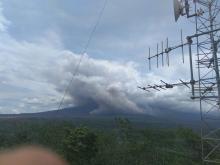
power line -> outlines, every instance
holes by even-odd
[[[85,54],[87,51],[94,35],[100,22],[104,12],[107,5],[108,0],[105,0],[97,19],[97,20],[94,25],[87,41],[84,48],[80,54],[81,54],[79,61],[76,66],[73,73],[72,77],[65,90],[62,98],[59,104],[58,109],[59,110],[60,110],[63,104],[65,98],[67,94],[68,90],[70,87],[73,81],[75,76],[76,76],[79,71],[80,66],[85,55]]]

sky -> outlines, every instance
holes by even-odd
[[[152,47],[152,52],[156,52],[156,44],[165,41],[166,37],[169,37],[170,45],[175,45],[180,43],[180,29],[183,29],[184,35],[193,32],[193,26],[186,19],[182,18],[176,23],[174,20],[173,9],[173,0],[162,1],[158,0],[150,1],[152,0],[108,0],[105,9],[80,66],[79,71],[73,80],[68,90],[62,107],[87,106],[95,105],[96,108],[91,112],[92,114],[105,113],[124,113],[147,114],[154,114],[160,110],[164,110],[168,109],[182,111],[186,111],[197,110],[197,103],[192,102],[189,98],[190,96],[189,90],[184,88],[177,88],[160,92],[153,91],[149,93],[139,90],[136,86],[141,86],[158,83],[162,79],[168,82],[177,82],[180,78],[184,80],[189,80],[189,69],[187,63],[182,64],[180,51],[174,52],[171,56],[170,67],[156,68],[150,71],[148,69],[148,48]],[[63,1],[57,0],[46,0],[41,3],[35,0],[0,0],[0,53],[0,113],[28,113],[45,111],[57,109],[67,86],[74,74],[75,67],[79,61],[93,27],[104,4],[104,0],[67,0]]]

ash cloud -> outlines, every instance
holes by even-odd
[[[155,83],[160,77],[149,75],[145,78],[140,74],[136,68],[137,64],[133,63],[120,63],[112,61],[94,59],[87,56],[82,63],[78,74],[74,78],[72,83],[68,91],[68,96],[74,106],[82,106],[94,104],[98,107],[90,113],[139,113],[155,114],[159,111],[154,111],[155,109],[160,110],[180,110],[184,111],[188,109],[192,109],[195,108],[190,102],[188,98],[187,93],[183,88],[176,88],[170,91],[164,91],[160,93],[156,92],[148,93],[143,92],[137,89],[137,85],[144,84],[144,82],[151,83]],[[63,68],[62,75],[70,80],[76,65],[79,60],[79,56],[71,52],[66,52],[59,61],[60,64],[60,68]],[[67,84],[63,85],[60,83],[55,83],[58,91],[62,91]],[[52,83],[57,82],[63,82],[61,81],[53,80],[53,82],[51,78],[47,79]]]
[[[92,113],[116,113],[114,112],[123,113],[144,113],[144,109],[138,106],[134,100],[134,95],[139,92],[135,89],[137,86],[136,80],[140,79],[140,75],[134,67],[132,63],[128,63],[122,64],[116,62],[112,62],[105,60],[100,60],[89,58],[87,55],[82,62],[80,67],[79,72],[74,78],[72,83],[68,91],[68,96],[72,103],[76,106],[89,105],[94,104],[98,107]],[[66,52],[59,61],[60,68],[63,68],[61,76],[62,75],[70,80],[72,76],[76,66],[79,60],[79,55],[70,52]],[[59,80],[58,81],[48,78],[49,83],[59,82],[57,83],[53,84],[57,86],[57,90],[61,92],[68,83],[68,82],[65,83]]]
[[[75,67],[79,61],[80,55],[69,50],[64,45],[62,39],[56,30],[47,29],[41,37],[36,37],[30,41],[30,40],[21,39],[14,36],[7,30],[10,22],[5,18],[0,9],[0,33],[1,37],[0,44],[0,50],[1,54],[0,59],[0,75],[1,73],[0,89],[4,88],[0,94],[0,113],[11,113],[36,112],[57,109],[66,87],[74,74]],[[93,58],[88,53],[82,62],[78,73],[74,78],[65,98],[64,103],[62,107],[79,106],[88,106],[97,107],[89,113],[95,114],[102,113],[110,114],[115,113],[146,114],[158,115],[162,110],[174,109],[178,111],[185,111],[197,108],[187,99],[187,92],[182,88],[178,88],[168,91],[147,93],[138,89],[137,86],[158,83],[163,76],[160,73],[156,74],[148,73],[144,74],[138,70],[139,66],[134,62],[116,62],[116,60],[104,60]],[[172,73],[165,70],[164,74],[171,78],[177,73],[178,65],[175,65]],[[103,49],[103,54],[115,56],[113,52],[106,51],[109,49]],[[32,36],[29,31],[25,31],[25,35]],[[118,41],[116,43],[113,37],[112,43],[120,45]],[[108,45],[110,41],[105,41],[103,45]],[[131,51],[126,53],[137,54]],[[131,45],[133,45],[133,36],[132,41]],[[31,18],[36,23],[35,19]]]

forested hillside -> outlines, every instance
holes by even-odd
[[[55,120],[5,120],[1,122],[0,133],[0,146],[2,150],[21,145],[29,144],[34,145],[40,145],[46,147],[55,151],[69,161],[71,165],[152,165],[193,165],[200,164],[200,137],[190,129],[184,128],[172,128],[168,129],[154,128],[136,128],[128,119],[120,118],[116,118],[112,129],[96,129],[95,127],[79,126],[74,126],[71,122]]]

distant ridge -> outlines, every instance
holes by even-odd
[[[92,114],[91,112],[98,108],[97,107],[91,106],[81,106],[77,107],[72,107],[59,110],[53,110],[44,112],[34,113],[12,114],[0,114],[0,119],[4,120],[6,119],[13,120],[34,119],[46,119],[51,120],[56,119],[77,121],[78,123],[85,122],[90,122],[93,124],[98,122],[99,124],[102,123],[101,125],[106,122],[114,123],[115,116],[116,117],[120,117],[127,118],[131,121],[135,123],[140,123],[138,124],[141,128],[141,126],[147,126],[156,125],[160,127],[172,127],[184,125],[184,126],[192,128],[196,128],[196,129],[200,127],[200,122],[199,113],[194,111],[195,112],[191,112],[187,111],[188,112],[180,111],[163,109],[161,110],[155,110],[153,115],[149,114],[136,114],[116,113],[117,111],[116,110],[114,114],[109,111],[109,113]]]
[[[30,113],[12,114],[2,114],[1,113],[0,118],[66,118],[81,117],[90,116],[90,112],[95,109],[93,108],[95,107],[85,107],[81,106],[83,107],[72,107],[59,110],[54,110],[42,112],[34,113]]]
[[[155,110],[153,115],[149,114],[144,114],[146,115],[140,114],[120,113],[114,113],[108,112],[110,113],[91,114],[91,112],[95,110],[97,107],[93,105],[94,106],[89,105],[91,106],[82,106],[66,108],[59,110],[54,110],[42,112],[34,113],[11,114],[0,114],[0,119],[9,118],[37,118],[54,119],[58,118],[63,119],[77,118],[88,117],[99,117],[104,116],[102,117],[113,116],[111,117],[118,116],[122,116],[130,118],[134,118],[138,119],[144,118],[150,120],[160,120],[160,121],[164,120],[185,123],[190,122],[197,122],[200,120],[199,115],[199,113],[195,112],[187,112],[171,110],[167,110],[163,109],[164,110]]]

